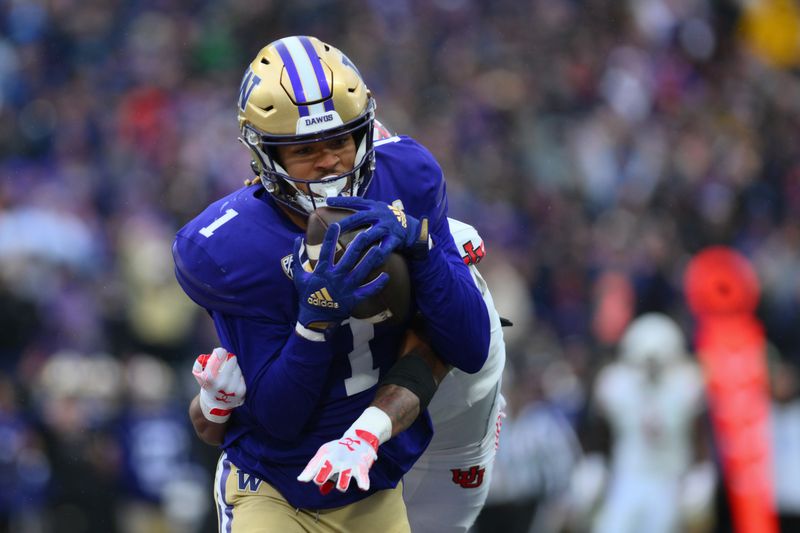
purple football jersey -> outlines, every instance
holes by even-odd
[[[298,311],[297,295],[291,277],[291,259],[294,240],[305,232],[291,222],[259,184],[238,190],[210,206],[178,232],[173,249],[177,279],[189,297],[211,314],[223,347],[236,354],[247,386],[246,403],[232,412],[224,444],[230,460],[242,470],[272,484],[294,507],[316,509],[339,507],[368,496],[375,491],[395,486],[424,450],[433,435],[427,413],[417,419],[411,427],[379,447],[378,459],[370,471],[371,489],[366,492],[352,488],[344,494],[334,491],[323,497],[314,483],[301,483],[295,479],[323,443],[338,438],[373,400],[377,384],[396,360],[405,325],[374,324],[351,318],[338,328],[328,343],[311,342],[293,333]],[[435,245],[431,253],[443,254],[435,269],[410,264],[418,308],[428,317],[433,306],[441,318],[430,319],[429,329],[434,347],[443,358],[460,367],[480,369],[488,347],[488,318],[483,301],[457,251],[448,230],[445,186],[440,168],[427,150],[408,137],[393,137],[376,147],[376,171],[365,197],[392,204],[400,201],[405,212],[416,217],[428,216]]]

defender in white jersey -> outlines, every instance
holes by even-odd
[[[673,320],[661,313],[648,313],[637,318],[630,324],[621,341],[619,360],[602,369],[595,382],[594,399],[601,412],[609,423],[613,439],[609,481],[603,505],[593,529],[593,533],[623,533],[630,532],[675,533],[683,530],[681,499],[699,490],[706,495],[701,500],[710,498],[714,481],[705,474],[701,483],[697,484],[698,474],[707,470],[706,464],[692,467],[695,457],[693,429],[704,404],[702,375],[699,368],[687,355],[683,333]],[[691,490],[687,482],[697,485]]]
[[[505,400],[500,392],[500,382],[505,362],[505,346],[500,318],[487,285],[476,266],[486,253],[483,242],[474,227],[450,218],[449,223],[451,232],[465,262],[469,265],[474,281],[481,291],[489,312],[491,331],[489,354],[487,361],[479,372],[470,375],[454,367],[442,381],[428,408],[434,427],[433,439],[424,453],[404,479],[404,497],[408,510],[408,516],[413,532],[466,532],[476,519],[487,498],[497,448]]]
[[[469,374],[454,368],[442,379],[428,407],[434,428],[434,437],[426,451],[403,480],[403,498],[406,504],[409,522],[414,533],[466,532],[475,521],[487,498],[499,436],[505,401],[500,392],[500,382],[505,362],[505,348],[501,321],[486,283],[476,266],[485,255],[484,243],[473,227],[453,219],[448,219],[450,230],[465,263],[469,266],[474,281],[480,290],[489,311],[491,330],[489,355],[480,372]],[[193,403],[193,422],[197,428],[202,416],[213,422],[223,422],[232,408],[244,401],[244,388],[237,389],[240,375],[234,357],[221,365],[223,372],[214,383],[207,383]],[[237,391],[232,400],[226,396],[224,403],[214,404],[213,393],[216,388]],[[326,458],[324,446],[317,455],[321,458],[309,469],[308,481],[322,470]],[[320,483],[336,478],[339,472],[334,468],[326,471]],[[196,369],[199,373],[205,365],[206,357]],[[223,413],[222,419],[213,413]],[[366,469],[373,464],[368,460]],[[344,440],[328,444],[341,444]]]

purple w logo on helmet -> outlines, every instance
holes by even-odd
[[[248,68],[242,80],[239,91],[239,107],[243,112],[244,110],[250,95],[255,87],[261,82],[261,78],[253,72],[251,68]]]

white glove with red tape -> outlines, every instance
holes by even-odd
[[[369,407],[340,439],[328,442],[322,445],[297,479],[302,482],[314,481],[319,486],[322,493],[327,494],[335,487],[342,492],[347,491],[351,480],[354,476],[359,489],[366,491],[370,488],[369,470],[377,458],[377,450],[380,445],[390,438],[392,425],[389,416],[377,407]]]
[[[223,348],[215,348],[211,354],[201,354],[195,361],[192,372],[201,388],[199,401],[202,412],[209,421],[217,423],[223,423],[227,421],[233,409],[243,404],[245,399],[246,387],[235,355],[228,352]]]

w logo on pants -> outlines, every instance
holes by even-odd
[[[464,488],[477,488],[482,484],[486,467],[481,468],[477,465],[471,467],[467,470],[457,469],[451,469],[452,475],[453,473],[452,481]]]
[[[238,469],[238,487],[239,491],[244,491],[246,490],[250,492],[256,493],[258,490],[262,480],[252,475],[246,473]]]

